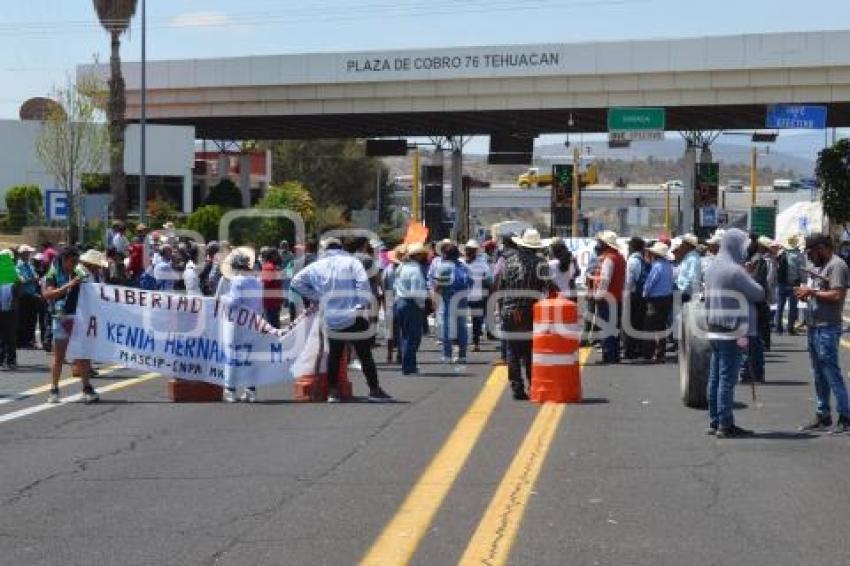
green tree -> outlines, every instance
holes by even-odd
[[[195,231],[202,235],[206,241],[214,240],[218,237],[219,227],[220,223],[225,211],[221,206],[215,205],[208,205],[200,207],[187,217],[183,224],[184,228]]]
[[[239,188],[229,179],[225,178],[215,185],[210,188],[209,193],[204,201],[204,205],[217,205],[226,209],[233,208],[242,208],[242,194]]]
[[[826,148],[819,153],[816,168],[816,174],[821,186],[821,198],[825,214],[836,224],[846,224],[850,219],[850,139],[842,139],[835,143],[832,147]]]
[[[93,0],[93,7],[101,24],[110,35],[111,43],[109,94],[107,108],[109,139],[110,185],[113,198],[112,204],[114,217],[124,220],[127,215],[128,202],[124,164],[126,97],[126,88],[121,69],[120,48],[120,38],[129,28],[130,22],[136,11],[138,0]]]
[[[6,205],[9,216],[9,227],[16,231],[30,223],[36,221],[42,217],[43,209],[43,196],[39,187],[34,185],[18,185],[8,189],[5,196]]]
[[[383,165],[377,159],[365,157],[363,145],[355,140],[299,140],[274,142],[269,145],[273,155],[273,182],[300,181],[309,191],[317,207],[332,204],[341,205],[348,208],[361,208],[371,203],[374,207],[376,187],[376,178]]]
[[[264,197],[256,205],[257,210],[287,210],[299,214],[306,226],[311,223],[316,213],[316,206],[307,189],[299,182],[288,182],[280,185],[271,186]],[[295,240],[295,226],[291,220],[283,218],[249,218],[235,222],[233,231],[241,241],[249,241],[257,245],[276,245],[281,239]]]

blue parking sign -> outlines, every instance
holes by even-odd
[[[45,206],[46,216],[48,221],[61,221],[68,220],[69,199],[69,195],[67,191],[59,190],[48,190],[45,194]]]
[[[777,104],[768,106],[767,113],[766,127],[777,129],[822,129],[826,128],[827,118],[827,107],[823,106],[813,106],[794,104]]]

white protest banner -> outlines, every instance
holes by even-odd
[[[244,308],[231,306],[222,299],[88,283],[82,285],[74,327],[69,346],[68,358],[118,364],[131,369],[157,372],[169,377],[207,382],[222,385],[226,382],[235,385],[265,385],[295,379],[295,366],[306,367],[315,364],[315,348],[307,348],[317,315],[305,316],[283,336],[271,329],[261,315]],[[310,352],[314,352],[311,360],[302,359]]]

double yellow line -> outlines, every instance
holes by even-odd
[[[361,565],[384,566],[409,563],[447,494],[462,470],[504,391],[507,380],[505,367],[493,371],[478,396],[457,424],[447,440],[420,477],[396,513],[361,561]],[[505,564],[507,560],[533,489],[565,411],[565,405],[545,404],[540,410],[495,493],[461,559],[461,564]],[[591,349],[583,349],[580,354],[581,363],[585,364]]]

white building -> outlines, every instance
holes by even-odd
[[[150,125],[146,127],[147,139],[146,175],[149,199],[157,195],[174,201],[178,208],[187,213],[192,211],[192,170],[194,162],[194,150],[195,130],[190,126],[172,126]],[[57,187],[55,180],[38,159],[36,149],[41,123],[37,121],[0,120],[0,210],[6,210],[5,195],[7,188],[22,184],[35,184],[44,191]],[[140,158],[140,129],[138,125],[129,125],[126,132],[125,155],[124,159],[128,190],[131,202],[131,211],[138,210],[138,181]],[[104,155],[102,170],[90,173],[108,174],[108,155]]]

